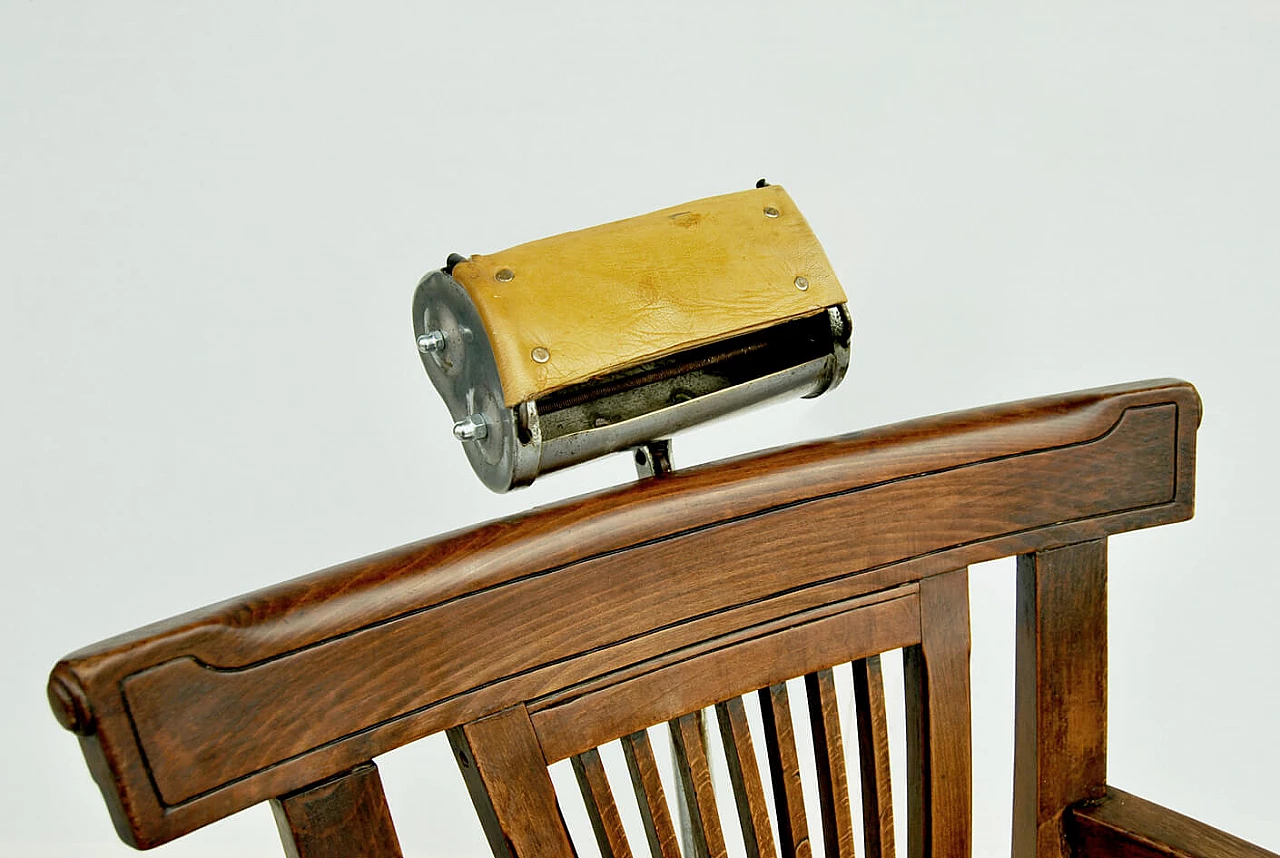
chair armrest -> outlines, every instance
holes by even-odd
[[[1126,858],[1280,858],[1274,853],[1181,814],[1109,786],[1106,796],[1099,801],[1078,805],[1068,810],[1066,832],[1074,855],[1084,858],[1096,856],[1122,856]]]

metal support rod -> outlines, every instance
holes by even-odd
[[[663,439],[649,442],[644,445],[634,448],[634,456],[638,477],[642,479],[650,477],[660,477],[670,473],[673,468],[671,454],[671,439]]]

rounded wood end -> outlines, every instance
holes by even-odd
[[[87,736],[93,732],[93,721],[88,701],[78,682],[59,667],[51,674],[47,688],[47,695],[54,716],[63,727],[78,734]]]

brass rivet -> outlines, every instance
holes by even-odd
[[[541,364],[549,361],[550,357],[550,353],[547,348],[539,346],[533,349],[531,353],[531,356],[534,361]]]
[[[809,282],[805,276],[801,275],[795,278],[794,284],[799,290],[804,291],[809,288]]]
[[[776,207],[772,206],[766,206],[763,211],[766,217],[773,218],[777,218],[780,213]]]
[[[513,280],[514,276],[514,272],[509,268],[502,268],[496,272],[495,279],[500,282],[509,282]]]

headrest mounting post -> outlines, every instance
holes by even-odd
[[[643,445],[634,448],[634,458],[639,479],[665,476],[673,470],[671,455],[671,439],[663,439],[649,442]]]

